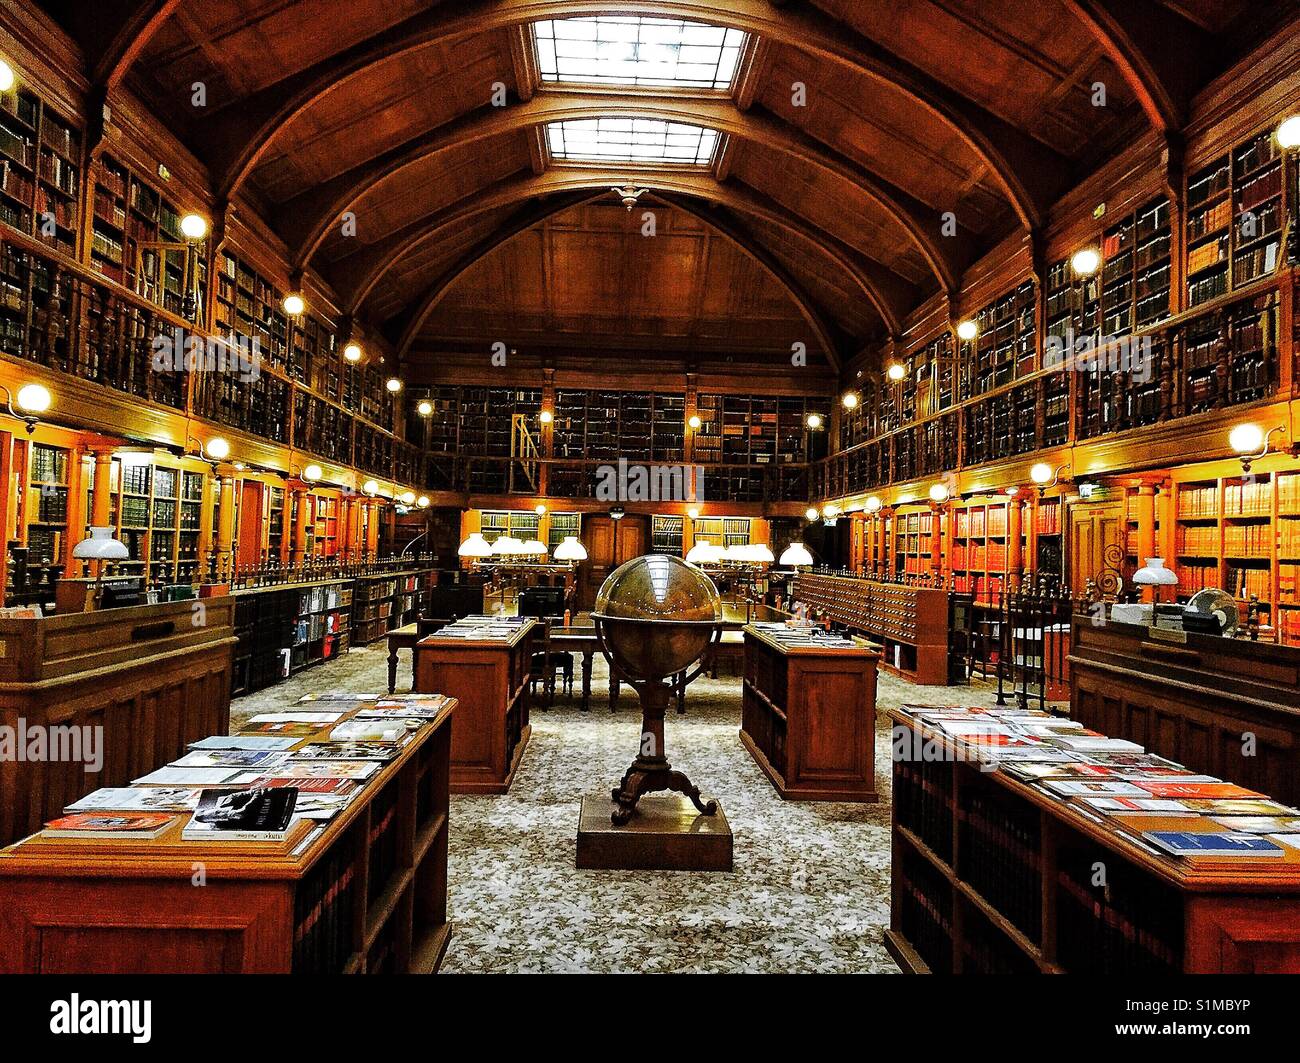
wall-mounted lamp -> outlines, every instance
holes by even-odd
[[[322,479],[323,475],[323,469],[319,464],[311,463],[304,468],[301,472],[301,479],[307,482],[316,482]]]
[[[1269,452],[1272,435],[1285,431],[1284,426],[1277,426],[1266,432],[1254,423],[1247,422],[1234,427],[1229,434],[1229,444],[1241,462],[1243,472],[1248,473],[1253,463],[1265,457]]]
[[[204,460],[214,463],[227,460],[232,452],[229,442],[222,437],[217,436],[199,443],[199,453]]]
[[[27,435],[33,434],[36,425],[41,420],[39,415],[48,411],[52,403],[51,393],[43,385],[30,383],[20,387],[15,396],[7,386],[0,384],[0,389],[4,392],[9,412],[14,417],[25,421]]]
[[[851,411],[858,407],[860,399],[856,392],[848,391],[842,396],[841,401],[844,408]]]
[[[545,408],[539,412],[539,420],[541,424],[551,424],[555,418],[552,410]]]
[[[1068,472],[1068,466],[1063,464],[1055,469],[1049,464],[1040,462],[1032,466],[1030,470],[1030,477],[1038,489],[1040,499],[1051,488],[1056,486],[1061,482],[1063,473]]]
[[[820,517],[820,512],[814,507],[810,507],[806,510],[805,515],[806,519],[810,522],[816,522]]]
[[[305,300],[301,294],[294,292],[286,295],[283,300],[283,307],[284,311],[288,316],[296,318],[302,315],[306,309],[306,305]]]
[[[822,515],[824,519],[828,521],[836,519],[840,515],[841,511],[840,507],[834,504],[828,503],[822,507]]]
[[[428,399],[420,401],[417,405],[417,413],[422,417],[430,417],[433,412],[433,405]]]
[[[401,380],[396,377],[390,377],[385,381],[385,386],[388,391],[393,394],[399,393],[402,389],[403,385]]]
[[[206,219],[196,213],[189,213],[182,218],[179,226],[181,234],[188,240],[195,242],[203,240],[208,232],[209,226]]]
[[[1071,258],[1071,268],[1076,276],[1084,278],[1092,276],[1097,270],[1101,263],[1101,256],[1096,249],[1090,247],[1077,250]]]
[[[931,501],[938,505],[945,503],[950,498],[950,490],[944,483],[936,483],[929,488],[929,496]]]
[[[693,506],[687,509],[687,516],[692,520],[699,520],[701,510],[697,506]]]
[[[878,513],[882,507],[882,500],[877,496],[872,495],[866,501],[865,506],[866,512],[873,514]]]
[[[699,430],[702,425],[702,419],[697,415],[692,414],[688,419],[687,423],[691,430]]]
[[[350,341],[343,347],[343,356],[346,361],[354,364],[358,363],[363,359],[363,347],[357,341]]]
[[[430,503],[429,497],[425,495],[418,496],[417,503],[418,507],[422,509],[429,507]]]
[[[542,503],[538,503],[535,507],[535,512],[539,517],[544,515],[547,511],[546,505]]]
[[[1015,485],[1005,487],[1005,495],[1009,498],[1016,498],[1020,492],[1020,488]]]
[[[618,521],[622,519],[625,515],[625,507],[620,505],[616,505],[609,510],[609,515],[613,520]]]
[[[898,382],[904,379],[907,372],[905,366],[898,362],[894,362],[889,365],[886,372],[888,379],[893,382]]]
[[[416,498],[414,491],[407,490],[400,497],[400,501],[405,505],[410,506],[415,504]]]
[[[975,339],[978,335],[979,331],[977,321],[970,319],[961,321],[956,328],[957,335],[961,340],[969,342]]]
[[[6,92],[11,90],[14,86],[16,82],[16,76],[12,67],[5,60],[0,60],[0,92]]]
[[[368,496],[375,497],[379,491],[379,485],[377,481],[373,479],[367,479],[362,485],[362,492]]]
[[[809,413],[806,418],[806,424],[809,429],[814,430],[822,429],[823,419],[821,415],[816,413]]]

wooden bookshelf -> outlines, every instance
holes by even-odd
[[[1168,818],[1103,819],[963,755],[956,742],[898,709],[889,709],[896,735],[914,735],[947,755],[913,756],[914,743],[895,741],[903,755],[894,757],[890,924],[884,943],[904,971],[915,973],[1068,973],[1110,975],[1300,971],[1300,948],[1295,941],[1290,916],[1300,895],[1300,855],[1289,853],[1278,860],[1195,862],[1164,856],[1133,839],[1144,830],[1168,828]],[[1107,868],[1104,889],[1094,884],[1097,865]]]
[[[350,579],[331,579],[302,583],[240,589],[233,592],[235,603],[234,626],[237,640],[232,664],[232,691],[239,696],[269,687],[308,667],[344,655],[349,648],[353,583]]]
[[[873,801],[877,799],[874,781],[876,667],[880,655],[864,646],[842,647],[820,646],[810,640],[796,643],[779,640],[751,624],[745,627],[741,741],[784,800]]]
[[[299,839],[287,844],[183,842],[179,821],[157,841],[128,843],[34,838],[0,852],[0,969],[6,972],[125,973],[433,973],[440,965],[450,934],[446,894],[452,701],[434,720],[421,727],[394,760],[385,765],[346,808]],[[197,866],[204,868],[205,888],[195,889],[191,882]],[[98,898],[94,906],[83,903],[89,893]]]
[[[0,94],[0,221],[70,257],[77,255],[81,191],[82,131],[25,86]]]

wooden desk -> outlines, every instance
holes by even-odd
[[[101,729],[102,770],[89,773],[83,760],[16,760],[0,757],[0,846],[33,832],[61,813],[63,807],[96,788],[122,785],[182,755],[188,743],[229,729],[234,599],[227,597],[128,607],[31,619],[0,619],[0,724],[16,731],[22,719],[27,729],[58,727]]]
[[[421,637],[418,621],[389,631],[387,636],[388,656],[388,693],[393,693],[395,689],[397,669],[399,661],[398,650],[406,648],[412,650],[412,689],[415,689],[415,658],[414,649]]]
[[[438,692],[457,699],[459,705],[451,750],[451,792],[456,793],[507,793],[530,738],[529,707],[530,658],[536,647],[538,623],[530,618],[505,638],[466,640],[438,632],[421,639],[415,646],[415,691]]]
[[[837,647],[783,643],[755,626],[744,628],[744,669],[741,740],[783,799],[874,802],[877,798],[874,782],[875,713],[878,653],[863,646]]]
[[[156,841],[71,841],[34,837],[0,852],[0,973],[341,973],[432,972],[439,966],[451,932],[446,910],[449,755],[453,702],[372,779],[353,802],[314,834],[287,844],[181,841],[185,814]],[[193,884],[200,870],[205,884]]]
[[[1183,829],[1178,818],[1098,817],[997,770],[983,770],[975,754],[897,708],[885,712],[895,722],[891,878],[891,925],[884,942],[901,967],[912,973],[1049,973],[1134,974],[1300,972],[1300,935],[1295,916],[1300,904],[1300,852],[1289,850],[1277,858],[1191,861],[1163,855],[1134,840],[1147,830]],[[1097,867],[1105,867],[1105,884],[1097,882]]]
[[[1104,733],[1138,742],[1155,752],[1193,768],[1269,794],[1290,805],[1300,803],[1300,649],[1263,642],[1189,634],[1184,642],[1168,642],[1151,635],[1147,627],[1111,621],[1101,626],[1077,615],[1071,627],[1070,675],[1072,714],[1086,725]]]
[[[594,655],[599,651],[599,642],[594,626],[553,627],[549,635],[552,652],[574,652],[582,655],[581,711],[589,711],[591,694],[591,681]],[[617,696],[611,682],[610,691],[610,712],[614,711]]]

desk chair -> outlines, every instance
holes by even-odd
[[[553,702],[555,689],[555,676],[558,671],[563,675],[565,694],[572,695],[574,662],[572,653],[565,651],[551,651],[550,646],[550,629],[555,623],[562,622],[565,601],[564,588],[532,587],[520,591],[518,612],[520,616],[533,617],[541,620],[543,626],[542,651],[533,653],[530,660],[530,690],[539,682],[543,683],[546,696],[545,703],[548,707]]]

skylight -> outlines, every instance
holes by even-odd
[[[550,123],[547,127],[547,138],[551,156],[554,160],[641,163],[649,162],[704,166],[712,162],[719,134],[713,129],[655,119],[610,117],[595,119],[571,120]]]
[[[685,21],[650,17],[601,15],[535,22],[533,27],[540,73],[544,82],[606,83],[639,86],[671,86],[720,90],[730,90],[746,36],[745,31]]]

